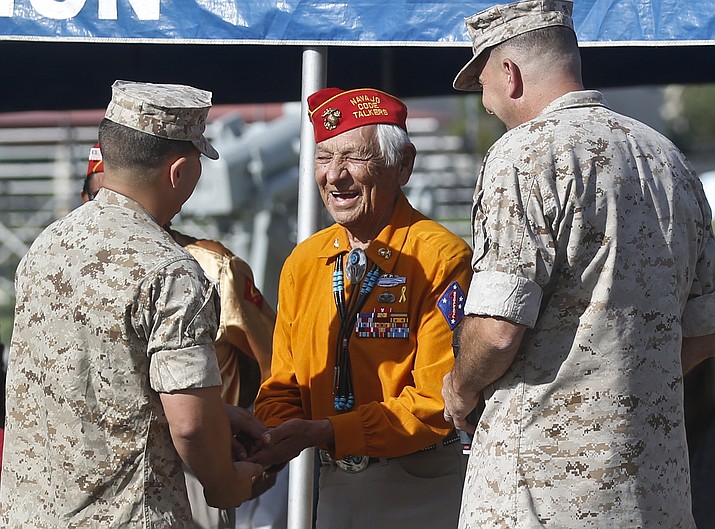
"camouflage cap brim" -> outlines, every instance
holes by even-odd
[[[476,67],[478,59],[483,52],[514,37],[531,31],[554,26],[563,26],[574,29],[572,17],[573,4],[571,0],[525,0],[503,5],[497,5],[465,19],[465,24],[472,40],[473,56],[456,76],[453,82],[453,87],[458,90],[471,91],[482,91],[478,79],[480,73]]]
[[[166,139],[191,142],[201,153],[212,159],[218,159],[218,153],[203,134],[206,127],[205,123],[211,106],[211,92],[184,85],[140,83],[120,80],[112,85],[112,97],[104,117],[116,123],[145,133]]]
[[[219,153],[213,146],[206,137],[202,135],[198,140],[192,141],[192,144],[203,154],[209,158],[213,160],[219,159]]]

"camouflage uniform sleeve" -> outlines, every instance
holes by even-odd
[[[158,270],[154,276],[143,283],[135,317],[140,335],[144,335],[148,345],[147,353],[150,357],[150,385],[157,392],[170,392],[184,389],[217,386],[222,384],[213,344],[217,331],[220,308],[218,295],[212,283],[206,279],[198,263],[189,259],[177,259]]]
[[[543,286],[549,281],[554,259],[554,242],[549,230],[534,229],[534,226],[545,225],[544,215],[533,190],[536,185],[536,177],[520,170],[509,160],[496,156],[486,158],[482,168],[474,201],[472,216],[474,239],[474,251],[472,265],[474,271],[465,306],[465,313],[499,317],[531,327],[535,324],[539,313]],[[527,211],[534,219],[527,218]]]
[[[704,238],[703,250],[699,257],[695,269],[695,276],[682,318],[683,337],[697,337],[715,333],[715,239],[713,235],[712,226],[707,226],[704,232]],[[709,213],[709,207],[705,207],[707,213]]]

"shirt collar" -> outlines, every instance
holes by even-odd
[[[601,106],[605,107],[606,103],[603,94],[595,90],[581,90],[567,93],[553,101],[543,109],[539,116],[542,117],[546,114],[568,108],[595,106]]]
[[[145,216],[154,223],[158,224],[155,218],[140,204],[134,200],[113,190],[104,187],[99,190],[93,202],[105,205],[117,206],[129,209],[141,216]]]
[[[405,243],[415,212],[404,193],[400,192],[389,221],[365,251],[369,259],[376,264],[386,273],[390,274]],[[343,227],[336,225],[334,236],[329,238],[318,257],[331,259],[342,253],[346,253],[351,249],[347,232]]]

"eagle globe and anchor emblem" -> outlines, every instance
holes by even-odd
[[[328,108],[320,115],[323,119],[323,124],[326,130],[334,130],[339,124],[342,117],[341,111],[338,109],[332,108]]]

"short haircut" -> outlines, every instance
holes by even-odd
[[[404,148],[411,143],[410,139],[406,131],[397,125],[389,124],[376,124],[376,133],[381,153],[384,158],[386,167],[392,167],[398,164],[402,159]]]
[[[172,140],[151,135],[116,123],[105,118],[101,122],[99,127],[98,136],[103,159],[106,165],[111,168],[149,171],[157,169],[170,158],[176,156],[187,156],[197,149],[190,141]]]
[[[550,26],[520,34],[494,47],[495,51],[511,50],[528,55],[534,54],[550,62],[555,55],[561,62],[570,64],[580,72],[581,59],[576,35],[573,29],[565,26]]]

